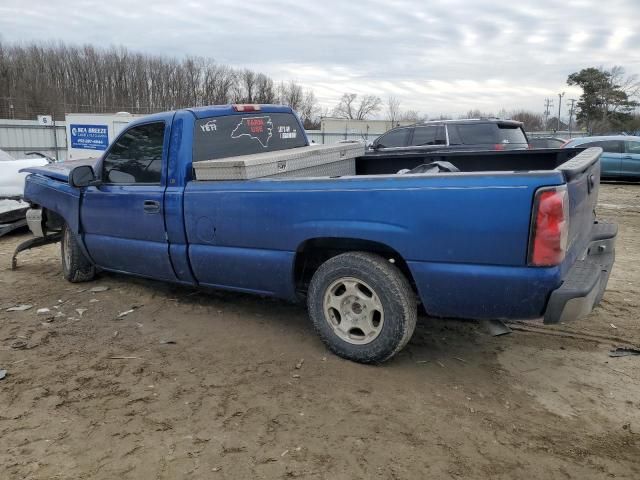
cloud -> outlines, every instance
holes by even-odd
[[[126,0],[60,0],[52,3],[29,0],[4,0],[0,6],[0,33],[5,41],[54,40],[105,46],[123,45],[133,50],[179,57],[194,55],[211,57],[220,62],[266,72],[278,80],[294,79],[314,90],[322,105],[332,106],[344,91],[399,96],[402,106],[431,114],[462,113],[473,107],[494,112],[523,107],[541,111],[544,98],[566,90],[572,97],[580,94],[565,85],[567,75],[584,67],[622,65],[631,73],[640,71],[640,61],[635,49],[640,38],[635,29],[635,19],[640,18],[640,3],[635,0],[609,0],[605,8],[599,1],[571,0],[564,2],[541,0],[526,4],[491,0],[466,1],[372,0],[364,2],[272,0],[268,2],[226,0],[181,2],[158,0],[148,4]]]

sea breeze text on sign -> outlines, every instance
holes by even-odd
[[[107,128],[105,127],[75,127],[74,129],[77,134],[82,134],[84,133],[89,134],[106,135],[107,133]]]
[[[75,125],[70,125],[71,141],[71,147],[73,148],[99,150],[106,150],[108,143],[108,127],[105,125]]]

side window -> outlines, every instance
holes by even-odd
[[[381,147],[388,148],[399,147],[403,147],[407,146],[407,136],[409,129],[405,128],[399,128],[391,131],[381,136],[376,143]]]
[[[610,140],[606,141],[600,141],[592,142],[585,144],[580,145],[587,147],[594,146],[601,147],[604,152],[613,153],[622,153],[624,145],[622,141],[614,140]]]
[[[640,155],[640,141],[627,141],[626,144],[626,152],[632,154]]]
[[[159,184],[161,180],[163,146],[165,122],[158,122],[132,127],[119,137],[116,143],[112,146],[103,162],[102,178],[105,183],[116,184]]]
[[[436,145],[444,145],[446,141],[444,130],[444,126],[417,126],[415,128],[412,143],[413,146]]]
[[[448,134],[449,138],[449,144],[452,145],[461,145],[463,144],[462,140],[458,131],[458,127],[455,125],[447,125]]]

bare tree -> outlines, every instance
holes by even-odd
[[[358,100],[358,95],[353,93],[345,93],[334,109],[334,113],[335,117],[359,120],[363,120],[376,113],[380,110],[382,103],[381,99],[374,95],[365,95]]]
[[[315,95],[312,90],[307,90],[304,94],[303,102],[298,112],[304,124],[305,128],[314,129],[319,128],[319,122],[318,113],[319,109]]]
[[[640,95],[640,81],[638,75],[635,74],[627,76],[624,67],[620,66],[614,66],[610,71],[610,83],[613,87],[623,91],[629,99],[636,100]]]
[[[402,114],[400,107],[401,103],[399,99],[395,96],[389,95],[387,99],[386,110],[387,115],[387,119],[395,126],[397,121],[399,121]]]
[[[235,103],[254,103],[255,92],[256,88],[256,73],[248,69],[245,69],[236,73],[236,81],[233,86],[233,92],[232,101]]]
[[[276,94],[273,80],[265,75],[259,72],[256,77],[256,95],[255,102],[258,103],[268,104],[276,102]]]
[[[287,83],[281,82],[277,88],[277,101],[281,104],[290,106],[301,118],[306,128],[317,128],[317,121],[318,107],[315,95],[312,90],[306,90],[293,80]]]
[[[207,101],[205,101],[205,104],[222,104],[229,103],[232,98],[232,92],[237,80],[236,73],[230,67],[222,65],[211,65],[208,73],[209,75],[209,81],[207,85],[206,94]]]
[[[538,113],[533,112],[524,110],[513,111],[510,115],[508,115],[511,119],[522,122],[526,131],[539,131],[544,130],[544,120],[542,115]]]
[[[339,102],[336,106],[333,111],[333,115],[340,118],[353,119],[355,118],[355,113],[356,109],[354,105],[357,98],[357,94],[344,93]]]
[[[495,117],[495,114],[491,113],[484,112],[476,108],[477,109],[472,109],[468,110],[466,114],[462,116],[458,118],[465,119],[473,119],[486,118]]]
[[[299,112],[302,106],[304,99],[304,91],[302,87],[294,81],[292,79],[289,83],[282,82],[280,83],[277,90],[277,94],[279,98],[279,103],[290,106],[294,111]]]
[[[414,110],[407,110],[401,114],[399,120],[404,121],[416,123],[422,121],[426,121],[429,117],[426,115],[421,115],[418,111]]]

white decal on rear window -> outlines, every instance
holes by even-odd
[[[217,131],[216,120],[209,120],[208,122],[202,125],[200,125],[202,132],[212,132]]]
[[[273,124],[269,116],[254,116],[250,117],[243,117],[240,122],[231,133],[231,138],[236,139],[246,135],[253,140],[257,140],[263,148],[266,148],[272,136]]]
[[[297,131],[294,127],[292,130],[291,126],[287,125],[285,126],[279,126],[278,129],[279,134],[281,139],[295,139],[297,136]]]

